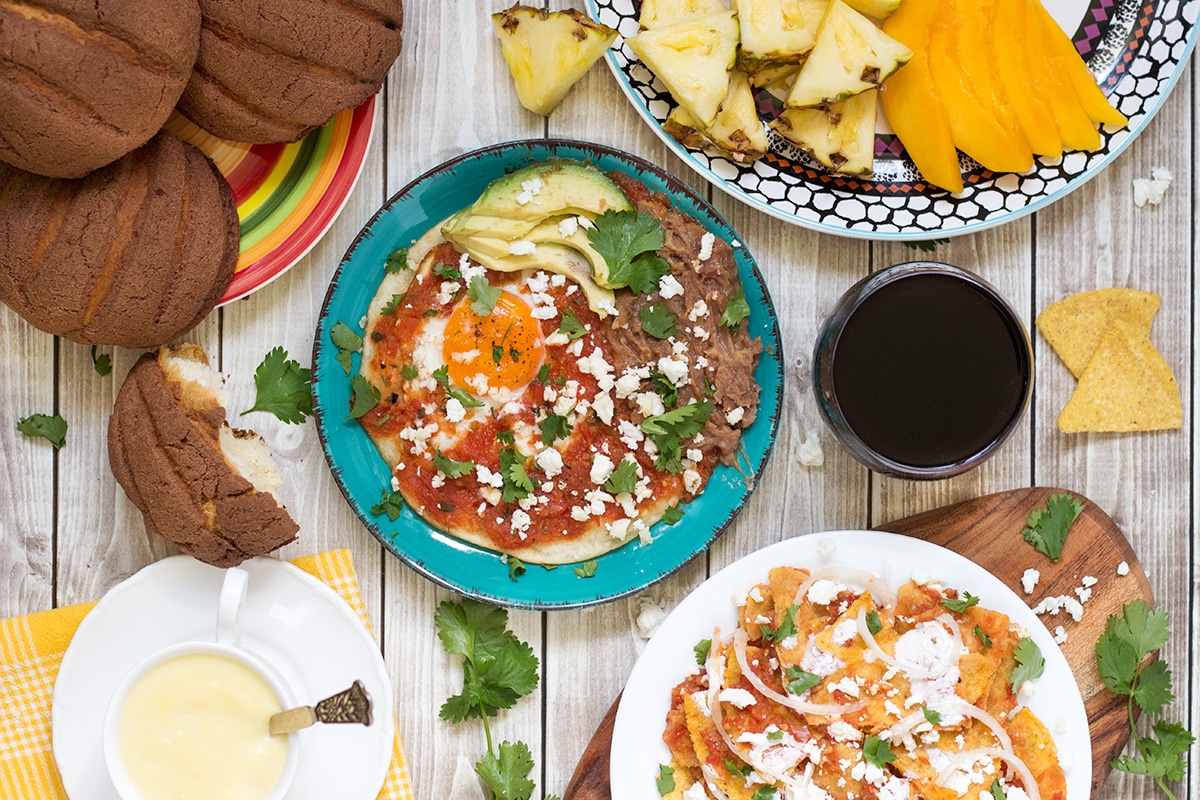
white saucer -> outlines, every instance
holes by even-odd
[[[391,758],[394,738],[393,691],[378,647],[347,602],[325,584],[287,562],[260,556],[240,565],[250,573],[248,595],[242,614],[241,646],[273,665],[290,686],[299,703],[312,704],[361,680],[372,697],[375,711],[373,725],[318,725],[301,732],[301,761],[286,800],[374,800],[383,785]],[[217,597],[225,572],[182,555],[154,562],[108,592],[83,620],[66,652],[54,688],[52,715],[52,747],[66,793],[74,800],[119,800],[105,768],[102,747],[103,723],[108,701],[123,675],[148,654],[175,642],[214,639]]]

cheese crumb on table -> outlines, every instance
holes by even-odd
[[[1021,578],[1022,587],[1026,595],[1032,594],[1040,578],[1040,572],[1036,569],[1031,568],[1025,570]]]
[[[823,466],[824,456],[818,432],[811,429],[806,432],[806,436],[799,448],[797,454],[798,463],[802,466],[811,468]]]
[[[1134,201],[1136,206],[1143,207],[1148,203],[1152,205],[1160,204],[1173,179],[1172,173],[1164,167],[1154,167],[1151,172],[1151,179],[1139,178],[1133,180]]]
[[[1130,571],[1130,567],[1126,561],[1121,561],[1116,570],[1118,576],[1124,576],[1128,575]]]

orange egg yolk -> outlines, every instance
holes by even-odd
[[[448,321],[443,347],[443,358],[448,367],[449,377],[457,384],[477,393],[478,376],[483,376],[490,387],[501,387],[511,390],[523,387],[535,377],[542,363],[544,348],[540,322],[532,316],[532,308],[522,299],[509,291],[503,291],[490,316],[481,317],[472,310],[470,302],[465,299],[456,306]]]

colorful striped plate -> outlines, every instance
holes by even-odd
[[[277,278],[307,254],[323,236],[341,212],[363,169],[375,119],[376,97],[372,96],[358,107],[340,112],[328,123],[297,142],[260,145],[238,143],[214,137],[178,114],[173,114],[165,127],[209,155],[229,183],[237,204],[241,230],[240,254],[235,275],[220,305],[242,298]]]

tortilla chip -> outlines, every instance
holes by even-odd
[[[1110,288],[1086,292],[1070,296],[1044,310],[1036,319],[1037,327],[1075,377],[1081,377],[1102,337],[1113,321],[1122,320],[1133,330],[1143,336],[1148,336],[1161,301],[1158,295],[1138,290]]]
[[[1118,319],[1105,333],[1079,381],[1077,388],[1058,418],[1058,426],[1064,433],[1142,431],[1180,428],[1182,424],[1182,408],[1178,388],[1171,369],[1146,336]]]

